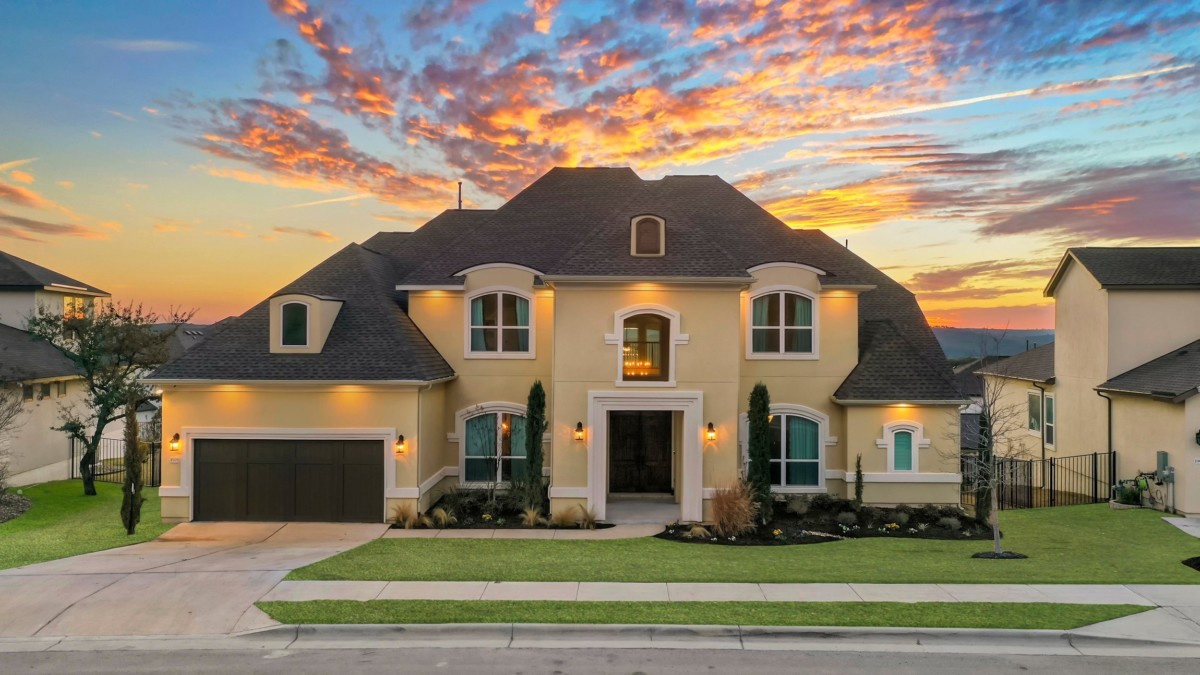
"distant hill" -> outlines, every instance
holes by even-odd
[[[983,356],[985,351],[989,355],[1013,355],[1023,352],[1028,348],[1044,345],[1054,341],[1054,330],[1007,330],[995,329],[935,327],[933,330],[947,357],[953,359]]]

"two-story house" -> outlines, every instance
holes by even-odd
[[[1200,514],[1200,395],[1200,276],[1200,247],[1080,247],[1067,250],[1043,293],[1055,301],[1056,341],[980,370],[1002,397],[999,408],[1018,412],[1022,429],[1006,442],[1023,445],[1028,455],[1057,458],[1115,451],[1117,458],[1117,478],[1131,478],[1137,471],[1155,471],[1158,451],[1164,451],[1175,470],[1175,484],[1156,487],[1166,505],[1188,515]]]
[[[959,503],[959,394],[940,348],[911,293],[820,231],[791,229],[716,176],[676,176],[644,181],[628,168],[554,169],[496,210],[447,210],[413,233],[380,233],[360,245],[349,245],[153,375],[163,397],[163,514],[166,519],[382,520],[402,503],[427,508],[449,486],[484,486],[498,462],[501,483],[524,471],[524,413],[529,386],[539,379],[547,390],[546,472],[553,511],[584,505],[605,519],[608,504],[636,492],[665,495],[685,522],[708,519],[713,492],[733,482],[745,466],[748,393],[758,381],[770,388],[773,438],[771,472],[778,494],[846,494],[853,489],[855,457],[862,454],[865,500],[874,503]]]
[[[109,293],[0,250],[0,386],[23,399],[25,408],[17,423],[17,427],[0,439],[0,461],[7,461],[11,485],[22,485],[67,478],[69,474],[69,440],[64,433],[52,429],[59,424],[59,407],[83,405],[85,389],[75,364],[48,343],[35,341],[25,329],[29,318],[41,307],[68,313],[86,312],[98,299],[109,298]]]

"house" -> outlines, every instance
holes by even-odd
[[[165,519],[382,520],[402,504],[427,509],[447,488],[485,486],[498,462],[500,483],[524,472],[524,412],[530,386],[539,379],[547,390],[546,472],[553,511],[585,506],[604,519],[610,502],[645,492],[677,504],[682,521],[708,520],[714,491],[733,482],[745,466],[747,397],[757,381],[769,386],[775,443],[771,470],[778,494],[846,494],[853,490],[855,456],[862,454],[866,500],[873,503],[959,503],[958,409],[963,403],[946,361],[911,292],[818,230],[793,230],[716,176],[676,176],[644,181],[628,168],[560,168],[550,171],[497,210],[447,210],[413,233],[382,233],[348,246],[234,320],[217,334],[156,372],[150,379],[163,390],[164,452],[162,506]]]
[[[1165,503],[1188,515],[1200,515],[1200,397],[1195,396],[1200,386],[1200,247],[1080,247],[1067,250],[1043,292],[1055,301],[1056,341],[981,370],[994,386],[1003,388],[1004,407],[1019,411],[1023,423],[1019,435],[1006,441],[1023,444],[1032,455],[1059,458],[1102,452],[1117,453],[1117,478],[1131,478],[1140,471],[1156,471],[1160,450],[1174,469],[1174,482],[1153,488]]]
[[[15,391],[20,390],[25,409],[16,430],[0,441],[0,452],[8,455],[10,483],[17,486],[68,478],[70,441],[66,435],[51,428],[59,424],[58,411],[60,407],[82,405],[86,392],[75,364],[50,344],[36,341],[24,328],[39,306],[61,312],[82,312],[92,307],[96,300],[108,298],[109,294],[97,288],[4,252],[0,250],[0,386]]]

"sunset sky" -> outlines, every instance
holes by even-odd
[[[382,230],[412,230],[453,203],[459,179],[468,206],[493,208],[554,165],[630,165],[644,178],[693,173],[721,175],[795,228],[821,228],[914,290],[934,325],[1052,328],[1053,314],[1040,292],[1065,246],[1200,244],[1200,1],[791,1],[571,0],[351,2],[347,1],[65,2],[0,3],[0,249],[157,308],[195,307],[202,322],[240,313],[340,248]]]

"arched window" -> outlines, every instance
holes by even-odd
[[[308,345],[309,321],[309,308],[307,304],[298,302],[290,302],[282,305],[280,309],[281,323],[281,345],[286,346],[295,346],[304,347]]]
[[[623,322],[622,349],[622,380],[627,381],[670,381],[670,355],[671,327],[669,318],[658,314],[644,313],[627,317]]]
[[[771,482],[774,487],[817,487],[822,483],[821,448],[822,442],[819,423],[806,417],[788,414],[775,414],[770,417],[771,441]]]
[[[531,333],[530,300],[524,296],[509,292],[489,292],[470,298],[469,331],[469,353],[526,354],[530,353]]]
[[[877,446],[887,450],[887,464],[889,472],[906,472],[915,473],[919,472],[919,453],[922,448],[928,448],[931,444],[930,440],[924,437],[923,425],[917,422],[909,421],[897,421],[885,424],[883,438],[877,440]]]
[[[632,228],[632,236],[631,253],[635,256],[661,256],[665,254],[665,224],[662,219],[651,216],[644,216],[633,219]]]
[[[812,297],[797,292],[774,290],[754,296],[751,301],[750,334],[750,353],[756,355],[810,355],[815,353],[815,303]]]
[[[465,423],[463,482],[472,483],[510,482],[524,478],[526,474],[526,421],[524,416],[515,413],[496,411],[482,413],[466,418]]]

